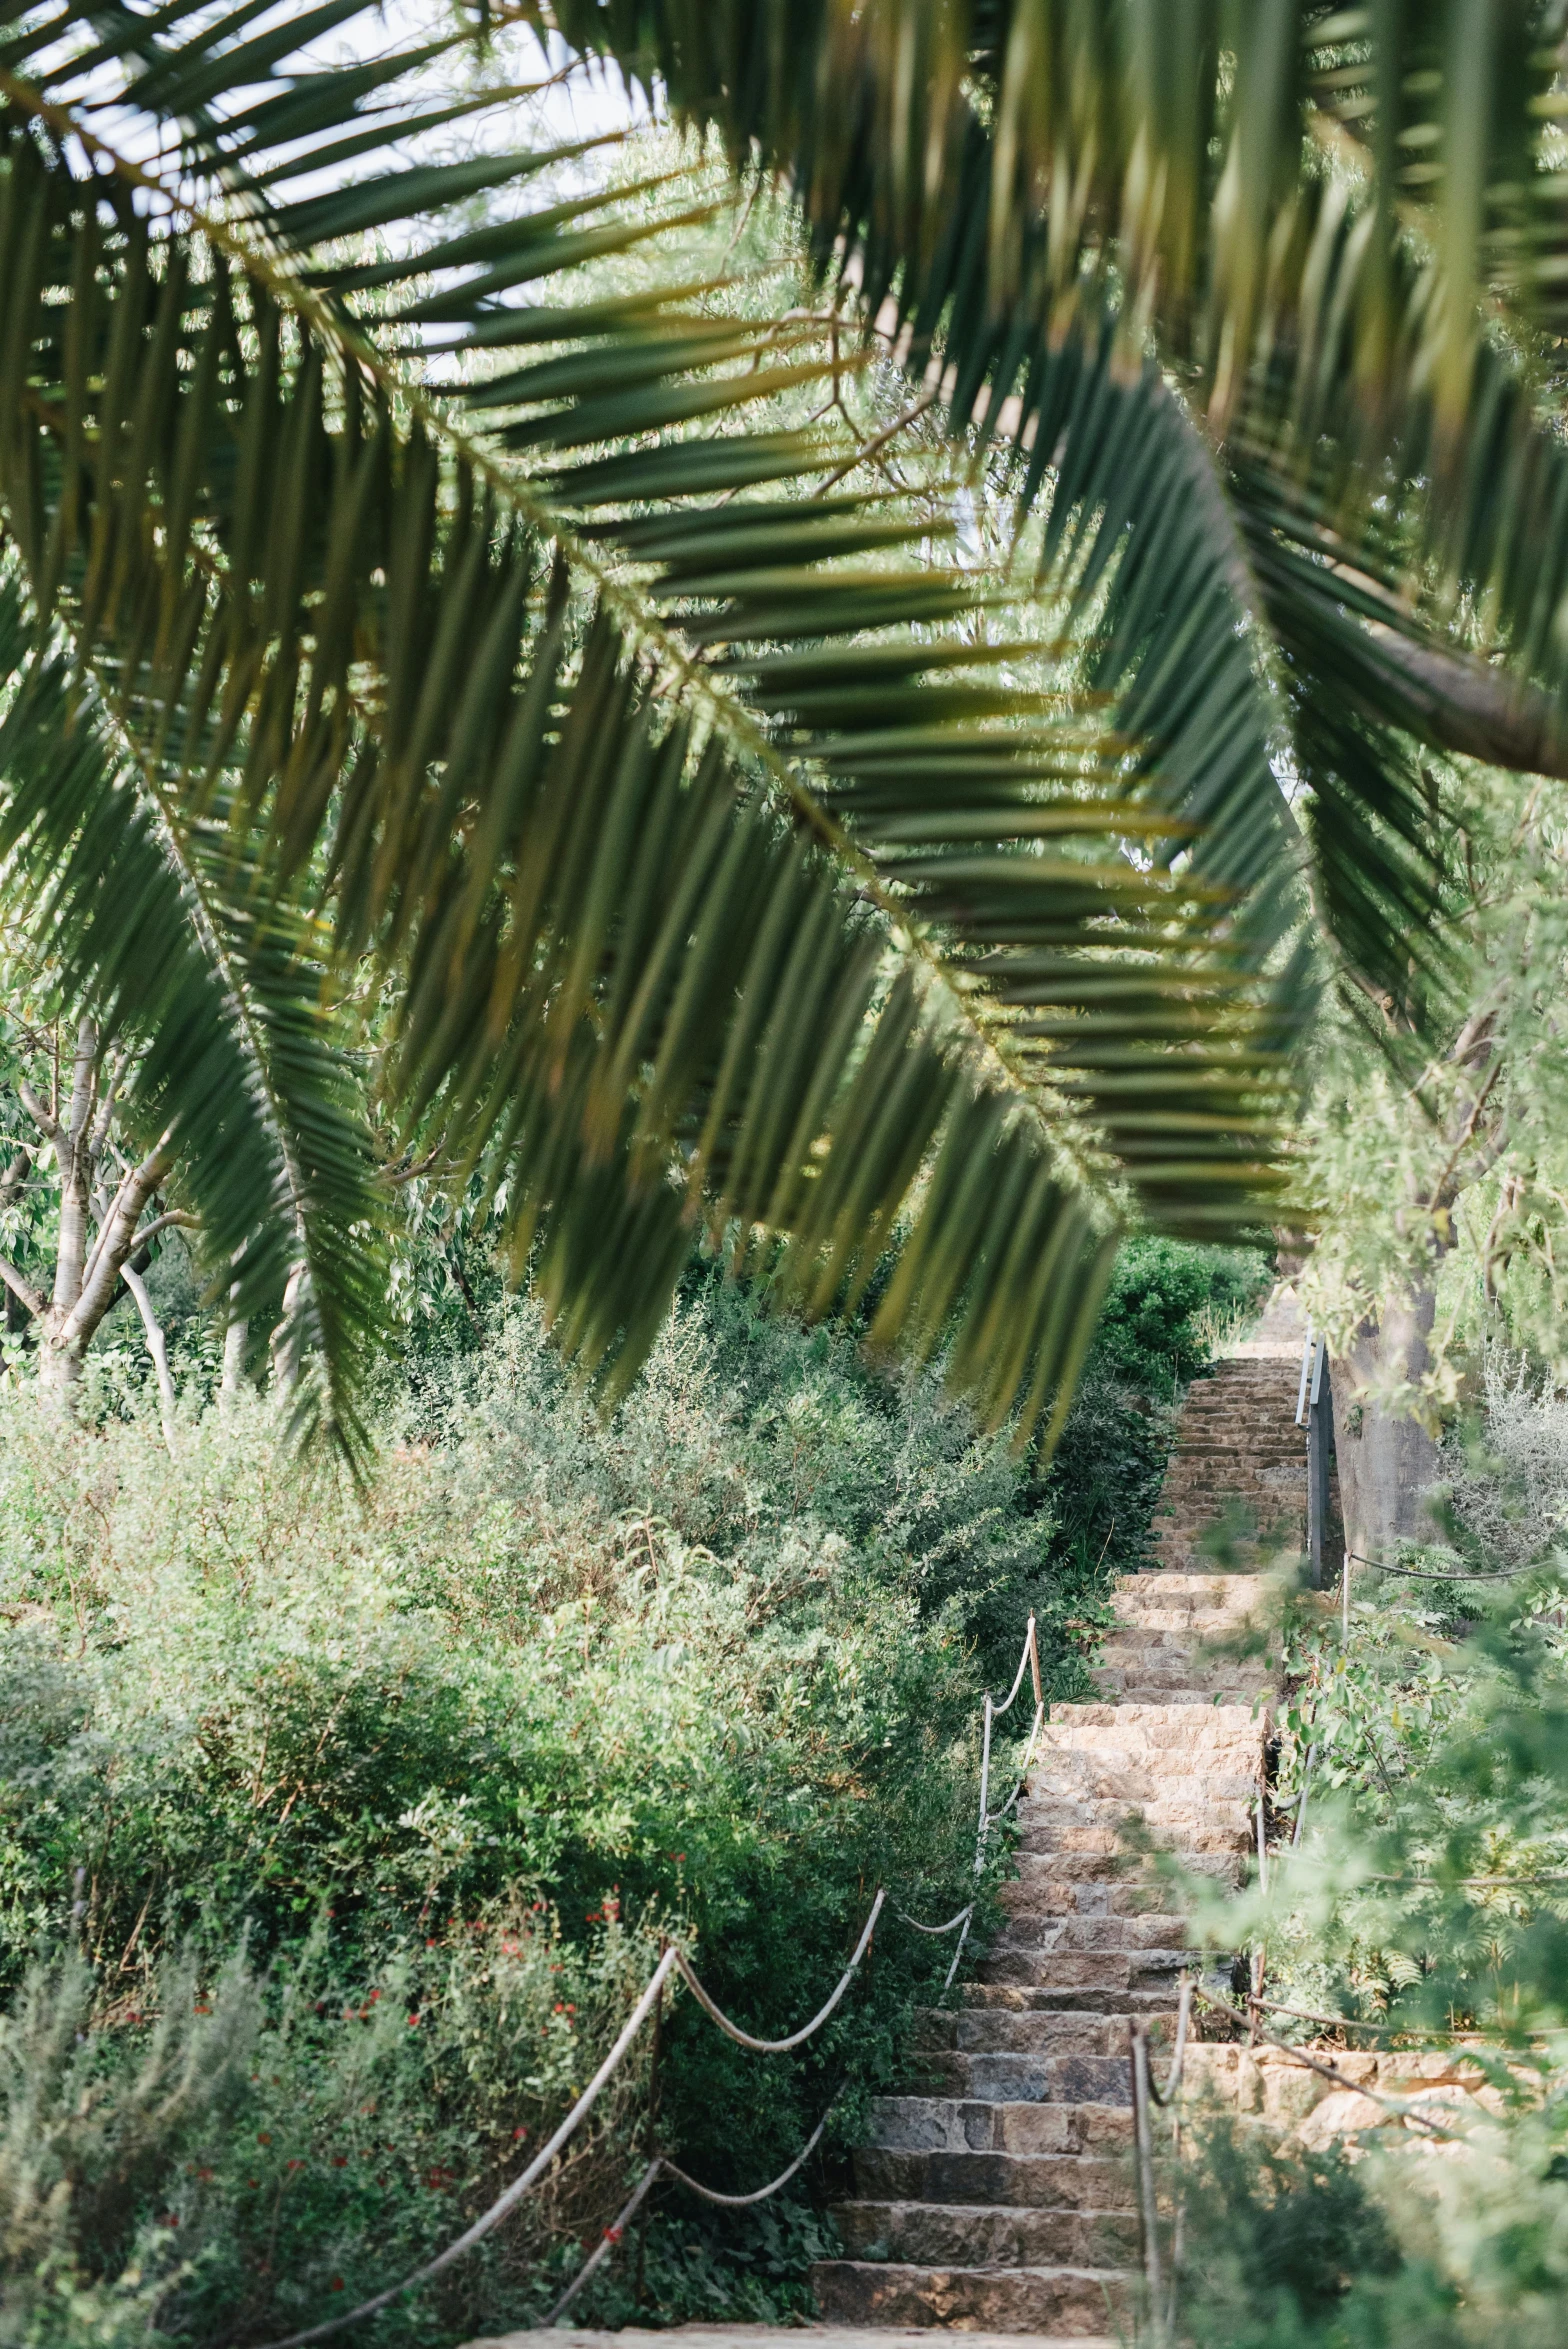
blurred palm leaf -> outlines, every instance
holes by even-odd
[[[390,1095],[403,1126],[459,1176],[480,1167],[571,1348],[617,1393],[644,1353],[698,1227],[758,1260],[813,1312],[853,1305],[891,1248],[874,1335],[949,1355],[990,1420],[1064,1407],[1118,1219],[1133,1208],[1182,1232],[1255,1229],[1273,1192],[1301,970],[1280,956],[1299,860],[1294,826],[1269,770],[1251,653],[1234,626],[1245,555],[1210,466],[1156,375],[1119,368],[1114,335],[1031,342],[1038,412],[1109,415],[1192,488],[1195,622],[1184,644],[1161,600],[1167,563],[1102,521],[1110,479],[1086,459],[1050,508],[1046,555],[1098,614],[1100,684],[1126,681],[1118,727],[1041,677],[1040,649],[993,610],[1019,587],[941,561],[943,482],[906,497],[832,485],[858,453],[835,421],[793,422],[788,402],[872,360],[872,345],[823,347],[817,320],[750,315],[723,272],[693,275],[694,234],[732,200],[722,173],[573,190],[570,148],[409,161],[400,144],[461,110],[420,93],[434,45],[337,72],[308,51],[357,12],[346,0],[288,18],[171,4],[0,10],[0,507],[40,631],[63,630],[78,692],[128,749],[136,799],[161,811],[169,870],[193,842],[220,921],[251,941],[288,933],[287,970],[309,970],[296,908],[318,902],[342,970],[368,955],[387,986]],[[207,1161],[222,1230],[262,1229],[265,1202],[220,1153]],[[136,918],[119,891],[97,903],[84,985]],[[604,297],[585,269],[636,250],[643,290]],[[354,1301],[321,1334],[348,1378]],[[147,134],[178,125],[178,163]]]
[[[1120,730],[1145,742],[1173,808],[1211,824],[1194,855],[1226,878],[1277,870],[1283,821],[1272,765],[1309,782],[1318,903],[1349,966],[1410,1013],[1439,975],[1419,950],[1440,889],[1446,830],[1420,777],[1416,744],[1552,773],[1568,772],[1568,735],[1559,714],[1568,660],[1568,462],[1555,426],[1568,255],[1568,177],[1560,168],[1565,19],[1560,5],[1450,0],[1422,9],[1204,0],[867,0],[557,0],[525,12],[663,89],[684,120],[719,128],[737,170],[783,169],[809,217],[821,267],[846,270],[945,398],[953,429],[1006,452],[1021,505],[1045,501],[1047,557],[1076,565],[1080,599],[1101,593],[1099,682],[1117,695]]]

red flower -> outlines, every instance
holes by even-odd
[[[198,2000],[194,2006],[194,2012],[201,2015],[210,2015],[213,2011],[210,2004]]]
[[[272,2140],[270,2134],[265,2132],[258,2132],[257,2137],[257,2142],[263,2146],[270,2146]]]
[[[304,2165],[301,2159],[296,2158],[289,2160],[286,2166],[288,2171],[292,2172],[300,2170]]]
[[[411,2013],[407,2019],[410,2027],[417,2027],[421,2017],[416,2013]]]
[[[340,2155],[332,2157],[332,2166],[339,2167],[346,2166],[348,2157],[343,2155]]]
[[[526,2140],[528,2133],[526,2127],[515,2127],[512,2134],[514,2142],[517,2141]]]
[[[341,2291],[344,2287],[344,2278],[335,2276],[329,2283],[328,2289],[333,2292]]]

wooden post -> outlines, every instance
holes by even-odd
[[[1141,2017],[1129,2017],[1129,2042],[1140,2227],[1154,2349],[1162,2349],[1166,2337],[1164,2292],[1159,2246],[1152,2142],[1150,2081],[1146,2027]]]
[[[1323,1551],[1328,1516],[1329,1464],[1332,1442],[1332,1411],[1329,1368],[1326,1355],[1326,1342],[1319,1338],[1312,1376],[1307,1417],[1308,1459],[1308,1545],[1311,1585],[1316,1591],[1323,1588]]]
[[[656,2156],[664,1993],[661,1989],[652,2020],[648,2120],[648,2149],[650,2160]],[[640,2208],[634,2286],[634,2301],[639,2308],[643,2305],[645,2294],[645,2259],[649,2201],[645,2198]],[[661,1959],[668,1944],[661,1935],[660,1950]]]

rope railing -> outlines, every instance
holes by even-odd
[[[824,2112],[814,2131],[789,2167],[767,2185],[744,2195],[725,2194],[700,2183],[665,2156],[655,2156],[648,2164],[630,2198],[551,2311],[546,2323],[551,2329],[558,2324],[564,2312],[623,2239],[625,2231],[660,2175],[669,2175],[703,2200],[726,2208],[750,2207],[775,2195],[797,2175],[818,2146],[837,2101],[836,2097]]]
[[[853,1954],[830,1997],[810,2022],[794,2033],[779,2040],[763,2040],[748,2034],[727,2017],[708,1993],[682,1953],[674,1951],[674,1960],[683,1980],[711,2021],[737,2044],[759,2054],[789,2053],[810,2039],[839,2006],[871,1942],[875,1925],[886,1898],[885,1886],[877,1891],[874,1902]]]
[[[765,2040],[746,2032],[720,2009],[681,1950],[667,1947],[609,2053],[544,2147],[476,2220],[442,2251],[396,2283],[349,2310],[265,2345],[265,2349],[303,2349],[357,2324],[436,2277],[473,2248],[511,2212],[563,2152],[659,2004],[671,1974],[679,1976],[710,2020],[736,2044],[763,2055],[791,2052],[813,2037],[838,2009],[870,1946],[888,1891],[879,1886],[852,1955],[828,1999],[809,2022],[783,2039]],[[998,1707],[988,1692],[984,1700],[976,1874],[983,1871],[988,1834],[1015,1805],[1025,1783],[1045,1715],[1035,1615],[1031,1611],[1016,1676],[1005,1702]],[[663,2155],[654,2155],[625,2206],[591,2253],[548,2319],[552,2325],[612,2252],[660,2175],[668,2175],[702,2199],[726,2207],[744,2207],[769,2199],[797,2175],[819,2143],[836,2102],[836,2097],[791,2165],[766,2186],[744,2195],[728,2195],[698,2182]],[[1031,1670],[1036,1709],[1019,1780],[999,1812],[988,1811],[993,1722],[1012,1709],[1027,1669]],[[939,1937],[963,1927],[943,1988],[952,1986],[977,1904],[971,1902],[943,1925],[927,1925],[895,1908],[893,1913],[918,1932]]]
[[[1130,2017],[1128,2046],[1133,2124],[1133,2148],[1140,2251],[1146,2291],[1152,2349],[1168,2349],[1176,2335],[1176,2302],[1182,2255],[1183,2204],[1179,2187],[1173,2200],[1171,2260],[1168,2274],[1161,2248],[1152,2118],[1153,2108],[1176,2108],[1182,2087],[1193,2002],[1248,2030],[1250,2044],[1259,2039],[1339,2089],[1350,2090],[1399,2121],[1435,2140],[1458,2144],[1468,2142],[1468,2132],[1435,2119],[1416,2099],[1391,2095],[1348,2076],[1333,2063],[1266,2030],[1260,2017],[1277,2013],[1300,2020],[1373,2030],[1354,2018],[1311,2015],[1253,1993],[1241,2009],[1196,1984],[1186,1972],[1181,1979],[1175,2048],[1163,2089],[1154,2077],[1148,2020]],[[1173,2109],[1176,2152],[1180,2152],[1180,2114]]]

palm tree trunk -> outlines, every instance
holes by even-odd
[[[1416,1417],[1391,1410],[1377,1398],[1395,1388],[1417,1388],[1430,1363],[1428,1343],[1435,1316],[1435,1289],[1429,1286],[1417,1291],[1408,1304],[1388,1307],[1379,1319],[1364,1321],[1335,1370],[1333,1385],[1336,1449],[1347,1547],[1357,1556],[1381,1561],[1400,1540],[1432,1540],[1434,1529],[1426,1498],[1441,1476],[1438,1443]]]

